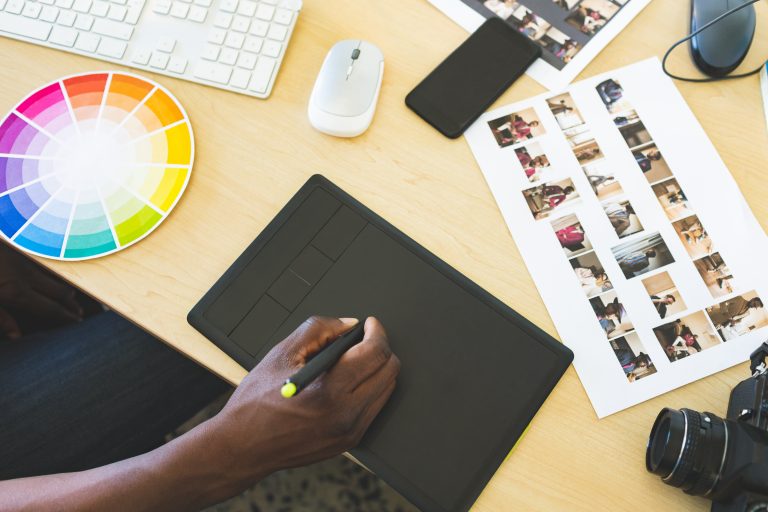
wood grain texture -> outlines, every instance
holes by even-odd
[[[423,0],[354,1],[350,0],[307,0],[271,99],[261,101],[161,76],[153,77],[176,94],[191,116],[197,151],[190,187],[170,218],[144,241],[115,255],[85,263],[40,262],[179,350],[232,382],[239,382],[246,372],[185,322],[187,312],[312,173],[320,172],[490,292],[556,337],[553,325],[465,141],[444,139],[407,109],[402,101],[409,90],[467,36],[464,32]],[[741,365],[599,421],[574,371],[570,369],[535,419],[528,434],[497,473],[474,507],[479,511],[612,511],[629,509],[691,511],[709,510],[708,503],[661,484],[644,470],[644,449],[651,424],[661,406],[686,407],[724,414],[730,388],[746,376],[746,365]],[[737,81],[703,85],[677,84],[736,179],[763,227],[768,216],[767,185],[764,173],[768,142],[757,77]],[[309,93],[324,56],[331,45],[342,38],[364,38],[380,45],[387,62],[378,110],[371,129],[355,140],[326,137],[311,128],[305,115]],[[686,34],[688,0],[655,0],[585,69],[584,78],[662,53],[674,41]],[[0,57],[10,71],[0,75],[0,111],[8,109],[32,89],[62,75],[116,67],[102,62],[2,39]],[[768,8],[758,3],[758,37],[745,67],[757,66],[767,53]],[[544,92],[541,86],[524,76],[497,102],[498,106]],[[694,73],[684,46],[671,61],[673,69]]]

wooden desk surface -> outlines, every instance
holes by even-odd
[[[409,90],[468,35],[424,0],[351,1],[307,0],[272,97],[266,102],[160,76],[153,77],[176,94],[193,120],[197,153],[189,189],[169,219],[146,240],[118,254],[87,263],[42,263],[198,362],[236,383],[246,372],[185,322],[187,312],[311,174],[319,171],[496,296],[556,337],[556,332],[466,142],[443,138],[408,110],[402,101]],[[572,367],[534,420],[527,436],[497,473],[476,504],[474,510],[577,511],[613,510],[709,511],[709,503],[664,485],[644,470],[644,450],[649,429],[660,407],[687,407],[724,414],[731,386],[747,376],[746,365],[741,365],[599,421]],[[763,227],[768,216],[768,182],[763,171],[768,160],[768,144],[757,77],[706,85],[677,84],[732,172]],[[381,46],[387,62],[377,114],[369,131],[353,141],[327,137],[310,128],[306,114],[308,96],[324,55],[333,43],[342,38],[364,38]],[[586,77],[662,53],[671,43],[686,34],[688,0],[655,0],[585,69]],[[114,67],[101,62],[3,39],[0,54],[7,71],[0,76],[0,111],[6,111],[33,88],[63,75]],[[758,36],[747,63],[751,69],[768,53],[765,31],[768,8],[758,3]],[[501,105],[543,92],[543,88],[525,76],[496,103]],[[673,68],[692,72],[685,47],[672,59]]]

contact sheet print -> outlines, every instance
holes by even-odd
[[[768,293],[763,261],[768,242],[736,184],[672,82],[662,72],[658,60],[653,59],[575,84],[564,92],[544,95],[485,114],[465,134],[563,341],[575,351],[574,365],[600,418],[745,360],[768,334],[768,313],[761,299]]]

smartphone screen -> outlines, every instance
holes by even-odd
[[[489,19],[410,92],[406,98],[406,105],[448,138],[457,138],[541,55],[541,48],[500,19],[495,17]]]

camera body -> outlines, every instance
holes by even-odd
[[[725,423],[728,430],[728,439],[721,476],[711,494],[706,497],[713,499],[712,512],[759,512],[768,511],[768,375],[764,373],[740,382],[731,392]]]
[[[726,419],[708,412],[701,413],[688,409],[662,409],[653,426],[646,453],[646,466],[649,471],[662,477],[663,482],[682,489],[688,494],[706,497],[713,501],[712,512],[768,512],[768,368],[765,363],[768,352],[768,342],[762,345],[751,356],[753,375],[741,382],[731,391]]]

